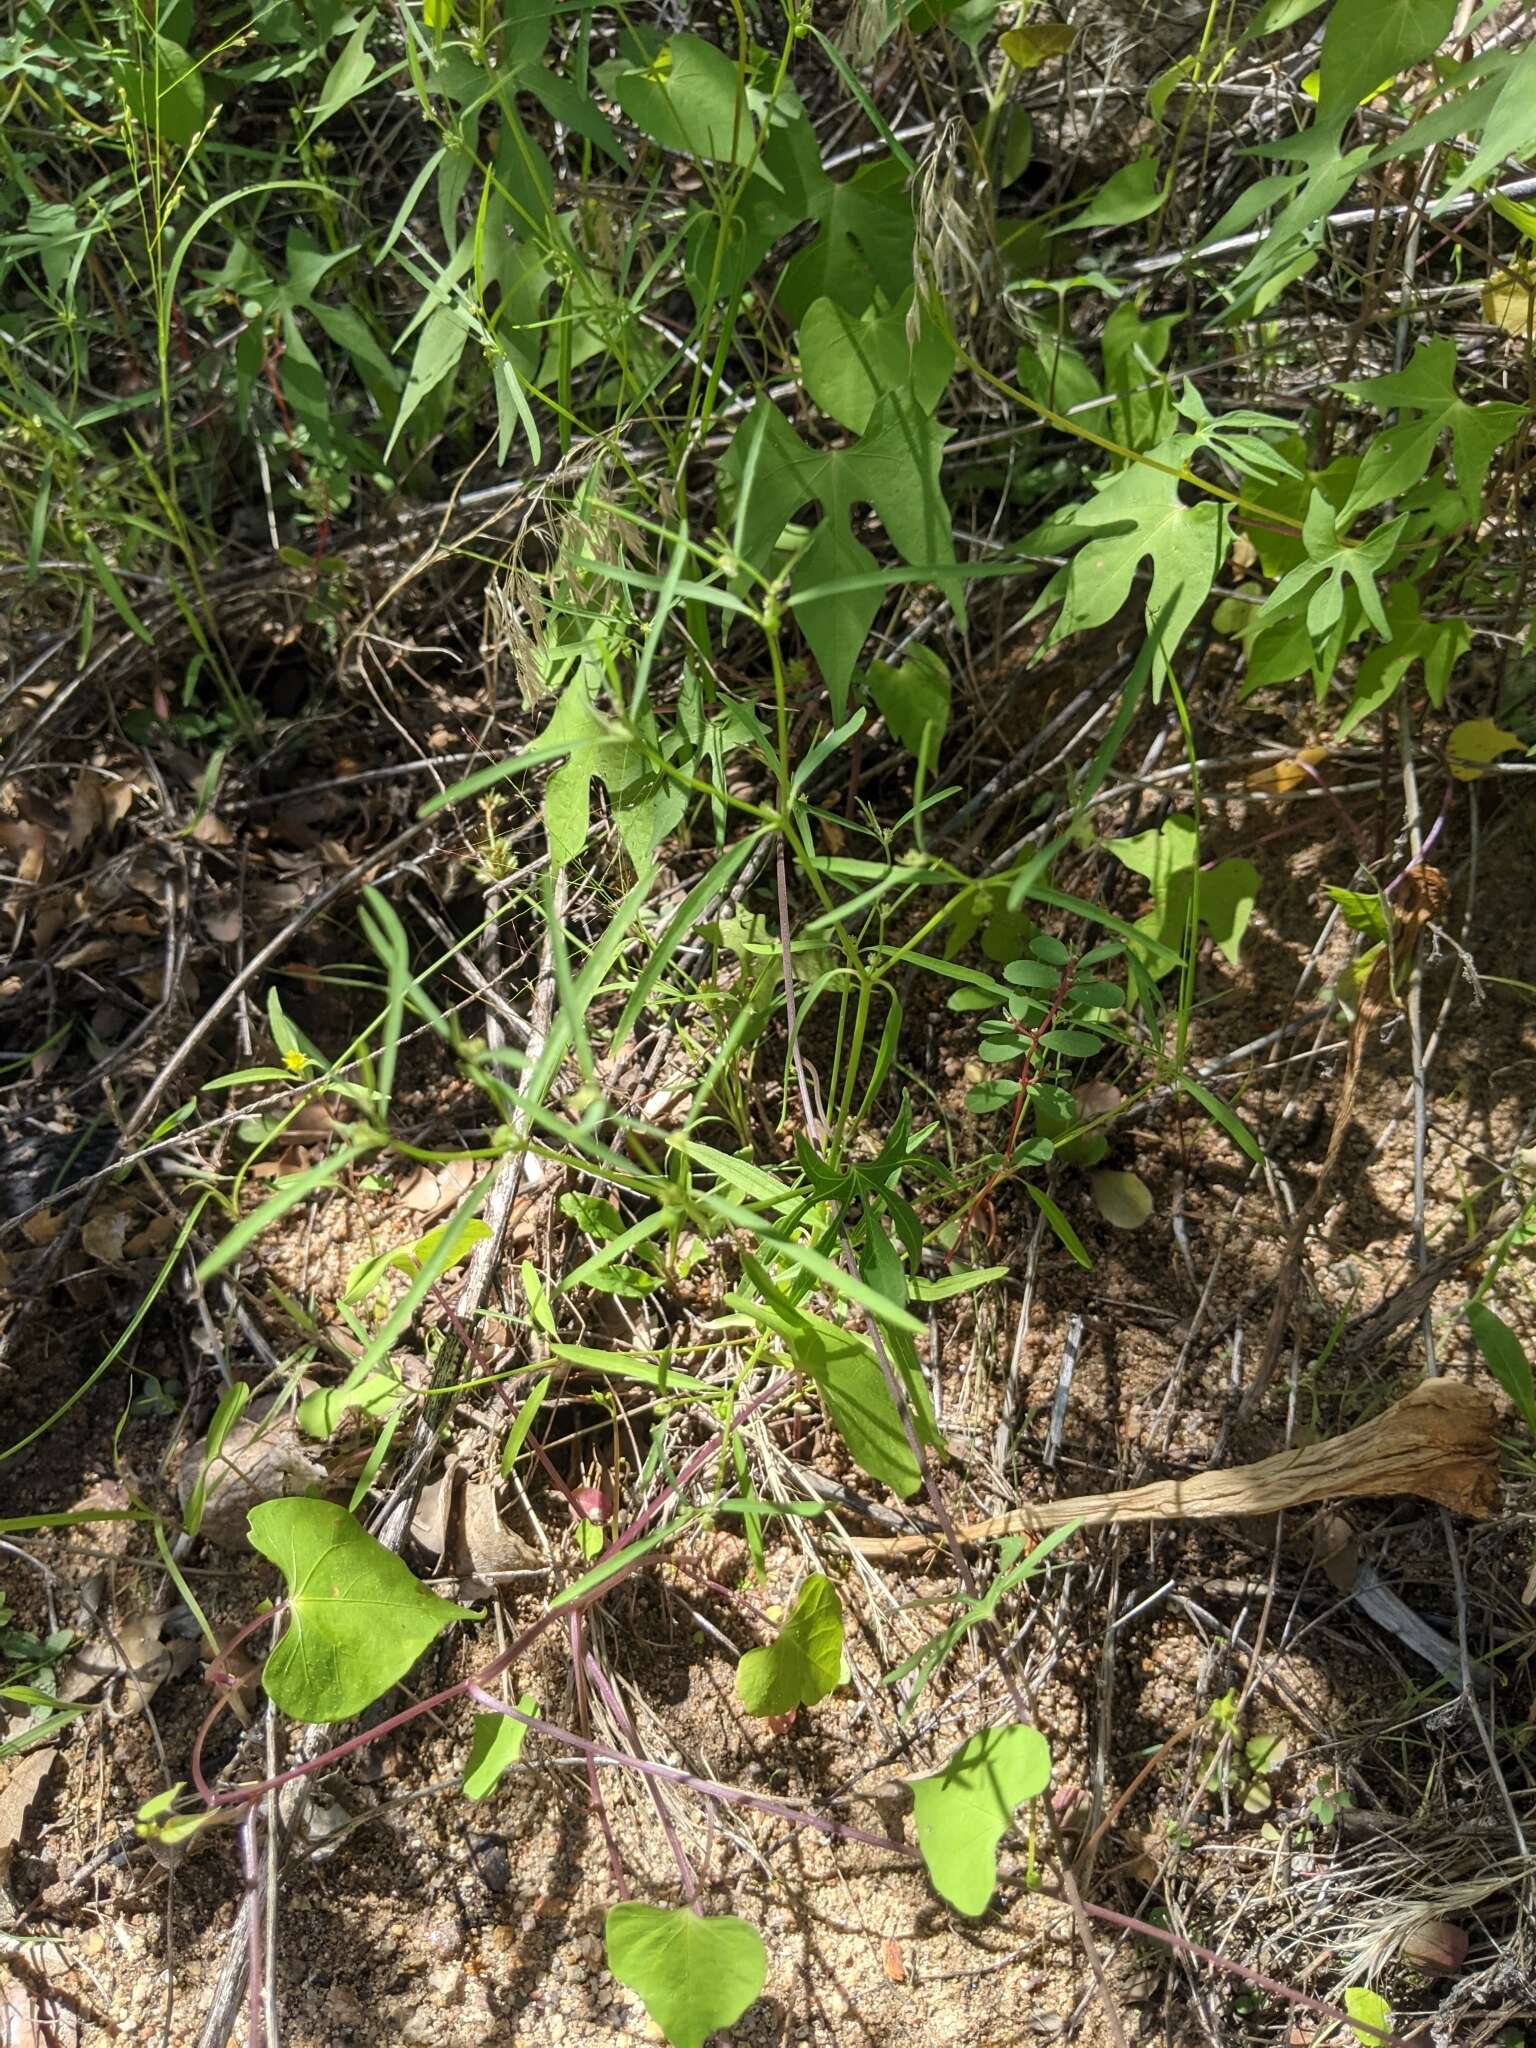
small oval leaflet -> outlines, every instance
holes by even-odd
[[[421,1585],[401,1560],[374,1539],[341,1507],[318,1499],[300,1498],[263,1502],[249,1512],[251,1546],[280,1569],[289,1595],[289,1626],[263,1667],[262,1685],[275,1705],[297,1722],[326,1723],[354,1717],[398,1682],[450,1622],[480,1619],[479,1612],[444,1600]]]
[[[767,1716],[789,1713],[800,1706],[816,1705],[842,1682],[844,1667],[844,1620],[840,1599],[830,1580],[820,1573],[808,1577],[774,1643],[744,1654],[737,1669],[738,1694],[748,1714]]]
[[[986,1729],[960,1746],[938,1773],[913,1781],[914,1818],[920,1851],[936,1891],[961,1912],[974,1917],[985,1911],[996,1887],[996,1849],[1019,1804],[1042,1793],[1050,1782],[1051,1761],[1048,1745],[1038,1730],[1024,1723]]]
[[[1135,1172],[1104,1170],[1093,1173],[1090,1178],[1090,1190],[1093,1202],[1099,1213],[1112,1227],[1123,1230],[1136,1230],[1150,1219],[1155,1205],[1151,1192]]]
[[[649,2014],[673,2048],[700,2048],[710,2034],[735,2022],[759,1996],[766,1976],[766,1949],[756,1929],[733,1915],[703,1917],[687,1909],[668,1909],[630,1900],[610,1908],[604,1925],[607,1962],[613,1975],[641,1998]]]

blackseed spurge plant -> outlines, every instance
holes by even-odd
[[[1483,909],[1527,935],[1535,713],[1529,554],[1536,263],[1536,37],[1520,0],[886,0],[601,7],[577,0],[12,1],[0,40],[0,574],[9,625],[2,845],[13,872],[4,1069],[8,1203],[3,1555],[21,1568],[1,1610],[0,1850],[0,1940],[27,1970],[55,1936],[25,1830],[55,1757],[113,1737],[60,1592],[76,1545],[203,1645],[204,1707],[157,1735],[161,1788],[125,1807],[147,1869],[227,1858],[239,1911],[216,1984],[166,1974],[165,2041],[299,2041],[282,1994],[285,1890],[311,1801],[410,1732],[452,1730],[464,1811],[510,1813],[540,1771],[589,1816],[605,1896],[602,1960],[668,2041],[896,2038],[809,2028],[825,1991],[745,1901],[786,1887],[789,1840],[912,1877],[1009,1971],[1055,1929],[1087,1971],[1061,2039],[1405,2042],[1447,1984],[1443,2039],[1524,2042],[1536,1956],[1529,1683],[1535,1197],[1527,963]],[[1499,1388],[1511,1508],[1500,1551],[1426,1507],[1403,1599],[1389,1589],[1392,1527],[1281,1518],[1250,1595],[1224,1606],[1239,1569],[1073,1526],[976,1542],[971,1517],[1325,1438],[1381,1408],[1428,1365]],[[1326,1582],[1390,1633],[1429,1598],[1403,1689],[1375,1735],[1294,1678]],[[1177,1736],[1117,1716],[1128,1644],[1179,1614],[1200,1636]],[[643,1611],[734,1679],[678,1724],[625,1648]],[[1442,1779],[1477,1811],[1482,1861],[1390,1831],[1351,1847],[1356,1807],[1428,1811]],[[1175,1337],[1132,1426],[1092,1375],[1123,1312]],[[1524,1104],[1472,1129],[1492,1054],[1434,1092],[1470,1006],[1506,1033]],[[1355,1121],[1398,1172],[1401,1273],[1362,1234]],[[0,1998],[0,2042],[63,2039],[36,1972]],[[107,1662],[146,1712],[171,1666]],[[912,1997],[900,1943],[884,1941],[883,1990]],[[1201,1845],[1244,1874],[1223,1905]],[[923,1536],[916,1572],[881,1541]]]

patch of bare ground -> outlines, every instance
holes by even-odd
[[[1311,2042],[1327,2023],[1191,1956],[1190,1943],[1324,2001],[1370,1967],[1426,2039],[1488,2042],[1522,2010],[1530,1975],[1530,1785],[1509,1772],[1531,1714],[1530,1489],[1518,1460],[1502,1518],[1469,1527],[1417,1502],[1354,1503],[1261,1526],[1157,1527],[1076,1537],[987,1634],[969,1636],[905,1720],[884,1675],[952,1612],[957,1581],[941,1553],[914,1570],[850,1559],[835,1531],[867,1527],[845,1500],[827,1530],[772,1535],[763,1585],[736,1536],[696,1536],[592,1617],[592,1643],[648,1756],[816,1814],[831,1833],[670,1791],[665,1812],[708,1900],[730,1901],[769,1941],[767,1990],[730,2037],[743,2044],[943,2044]],[[1441,1371],[1478,1372],[1458,1312],[1478,1269],[1451,1256],[1488,1215],[1529,1138],[1530,1011],[1470,971],[1530,955],[1536,910],[1511,849],[1530,840],[1529,810],[1461,791],[1505,854],[1485,873],[1452,856],[1450,912],[1422,955],[1432,1055],[1421,1165],[1424,1241],[1442,1282],[1395,1325],[1376,1324],[1417,1272],[1411,1051],[1397,1008],[1370,1033],[1329,1199],[1308,1242],[1279,1375],[1257,1416],[1239,1420],[1234,1402],[1263,1340],[1288,1233],[1327,1156],[1348,1045],[1326,994],[1349,954],[1321,887],[1349,881],[1380,816],[1380,779],[1341,763],[1333,787],[1274,801],[1228,777],[1208,827],[1208,857],[1241,850],[1260,866],[1259,904],[1237,968],[1202,954],[1190,1058],[1261,1139],[1261,1166],[1177,1098],[1155,1091],[1112,1127],[1109,1164],[1139,1174],[1155,1204],[1143,1229],[1111,1230],[1070,1170],[1051,1186],[1094,1261],[1081,1271],[1007,1179],[975,1219],[970,1255],[1009,1266],[1007,1282],[937,1311],[930,1377],[949,1456],[940,1481],[956,1516],[1202,1470],[1345,1429],[1420,1377],[1429,1332]],[[484,1804],[458,1796],[469,1727],[457,1708],[366,1746],[320,1776],[308,1821],[271,1894],[272,1980],[287,2048],[359,2048],[386,2042],[559,2044],[654,2039],[639,2003],[603,1967],[601,1913],[615,1895],[612,1850],[638,1893],[673,1896],[677,1872],[645,1782],[613,1765],[599,1770],[600,1814],[582,1761],[540,1742]],[[162,1648],[182,1651],[63,1732],[7,1859],[21,1946],[4,1963],[86,2041],[196,2043],[243,1892],[236,1853],[219,1831],[167,1866],[130,1831],[138,1804],[184,1777],[209,1696],[185,1611]],[[130,1349],[136,1401],[112,1378],[71,1406],[8,1471],[17,1511],[170,1506],[183,1450],[213,1409],[223,1344],[245,1358],[254,1339],[230,1302],[165,1302]],[[1048,1733],[1056,1761],[1054,1815],[1086,1901],[1162,1929],[1164,1942],[1095,1922],[1093,1968],[1068,1906],[1036,1889],[1023,1837],[1005,1848],[998,1901],[975,1923],[943,1910],[912,1861],[908,1781],[984,1720],[1023,1709]],[[338,1299],[357,1261],[421,1234],[462,1192],[395,1170],[354,1175],[284,1219],[258,1253],[273,1344],[334,1377]],[[134,1234],[183,1211],[175,1158],[111,1243],[96,1233],[47,1271],[6,1391],[17,1437],[41,1428],[101,1352],[98,1335],[159,1248]],[[43,1530],[3,1562],[14,1626],[99,1638],[182,1602],[134,1523]],[[778,1734],[741,1716],[731,1675],[814,1557],[847,1560],[851,1686]],[[864,1485],[808,1406],[760,1431],[753,1451],[784,1498],[804,1497],[800,1473]],[[178,1564],[216,1635],[226,1640],[274,1589],[253,1558],[185,1545]],[[959,1156],[996,1142],[965,1114],[969,1023],[935,1013],[919,1077]],[[476,1139],[478,1110],[424,1046],[402,1071],[400,1108],[421,1141]],[[367,1002],[340,971],[352,941],[327,919],[305,969],[338,1039],[357,1029]],[[549,1640],[509,1680],[563,1726],[583,1721],[566,1651]],[[553,1446],[567,1481],[614,1475],[592,1412],[573,1402]],[[1436,1918],[1465,1930],[1466,1962],[1440,1980],[1402,1960],[1403,1940]],[[207,1760],[255,1776],[284,1758],[224,1717]],[[498,1589],[481,1641],[506,1640],[539,1609],[544,1579]],[[1125,876],[1085,850],[1080,887],[1124,916],[1141,909]],[[470,1402],[461,1449],[475,1471],[492,1463],[500,1396]],[[568,1517],[547,1488],[534,1491],[558,1573],[581,1569]],[[753,1126],[775,1120],[783,1047],[759,1046]],[[539,1197],[518,1212],[513,1248],[550,1247],[554,1205]],[[439,858],[424,902],[455,916],[463,848]],[[590,1330],[621,1345],[650,1311],[593,1302]],[[1145,781],[1109,814],[1117,832],[1156,821],[1159,786]],[[296,1126],[275,1157],[285,1173],[318,1158],[327,1134]],[[983,783],[1019,704],[1004,695],[971,777]],[[417,1697],[471,1668],[463,1647],[412,1676]],[[1048,1886],[1057,1854],[1042,1828],[1034,1844]],[[51,1254],[42,1229],[12,1277]]]

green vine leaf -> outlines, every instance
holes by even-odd
[[[1304,519],[1303,536],[1306,558],[1283,576],[1257,613],[1255,627],[1301,612],[1314,643],[1327,642],[1345,616],[1346,585],[1352,585],[1366,619],[1384,641],[1390,641],[1392,632],[1375,579],[1389,564],[1408,522],[1406,512],[1374,530],[1361,542],[1349,542],[1340,535],[1343,522],[1320,492],[1313,492]]]
[[[904,661],[896,666],[878,660],[871,663],[866,680],[868,692],[882,714],[893,737],[924,766],[925,773],[932,774],[949,720],[951,707],[951,678],[943,662],[929,648],[915,646]]]
[[[905,1500],[919,1489],[921,1476],[879,1364],[869,1344],[858,1335],[801,1310],[789,1335],[789,1351],[797,1366],[815,1382],[833,1422],[859,1469]],[[920,1435],[924,1434],[922,1416],[914,1419]]]
[[[737,1668],[737,1693],[747,1713],[759,1716],[782,1715],[802,1706],[815,1706],[842,1682],[844,1671],[844,1620],[841,1602],[834,1586],[824,1575],[814,1574],[807,1579],[773,1643],[744,1654]]]
[[[1439,213],[1458,193],[1483,180],[1497,176],[1507,156],[1526,156],[1536,132],[1532,110],[1536,105],[1536,41],[1527,41],[1496,87],[1475,88],[1465,99],[1487,90],[1492,100],[1482,125],[1478,148],[1440,195],[1433,210]],[[1467,120],[1464,108],[1453,110],[1451,117]]]
[[[464,1797],[477,1802],[489,1795],[508,1770],[520,1759],[528,1731],[527,1723],[510,1715],[485,1711],[474,1716],[471,1749],[466,1763],[462,1787]],[[533,1694],[523,1693],[517,1702],[520,1714],[534,1714],[538,1709]]]
[[[1091,1174],[1089,1183],[1091,1198],[1100,1215],[1114,1228],[1127,1231],[1138,1229],[1150,1219],[1154,1210],[1154,1201],[1151,1193],[1139,1176],[1129,1171],[1103,1170]]]
[[[1432,56],[1452,29],[1457,0],[1393,0],[1386,6],[1379,0],[1336,0],[1324,32],[1320,60],[1318,128],[1339,130],[1358,106],[1407,69]]]
[[[1023,1723],[988,1729],[964,1742],[939,1772],[913,1781],[914,1816],[919,1848],[936,1891],[960,1912],[975,1917],[985,1910],[996,1888],[996,1850],[1020,1803],[1040,1795],[1049,1785],[1051,1766],[1049,1747],[1039,1731]]]
[[[672,2048],[700,2048],[710,2034],[735,2022],[759,1996],[766,1977],[767,1953],[758,1931],[732,1915],[703,1917],[687,1909],[666,1909],[631,1900],[610,1908],[605,1920],[605,1948],[610,1972],[638,1996]]]
[[[443,1600],[418,1583],[405,1564],[371,1536],[342,1507],[320,1500],[303,1498],[262,1502],[249,1512],[251,1546],[279,1568],[288,1588],[289,1618],[287,1629],[263,1668],[263,1687],[276,1706],[297,1722],[324,1723],[353,1718],[397,1683],[451,1622],[479,1619],[479,1612]]]
[[[1345,2009],[1352,2023],[1352,2031],[1363,2048],[1375,2048],[1392,2027],[1392,2011],[1384,1997],[1372,1989],[1362,1986],[1350,1986],[1345,1989],[1343,1999]]]
[[[605,787],[618,834],[637,872],[648,868],[657,845],[679,818],[687,796],[658,772],[638,738],[598,711],[595,700],[604,680],[599,664],[585,659],[578,661],[541,738],[570,745],[570,756],[550,775],[545,792],[545,816],[551,864],[558,870],[577,858],[588,846],[591,824],[590,785],[595,776]],[[641,714],[652,744],[657,742],[652,716]]]
[[[695,35],[684,33],[645,51],[633,37],[630,55],[599,64],[597,74],[607,92],[642,133],[665,149],[694,158],[744,167],[752,163],[757,151],[756,129],[743,93],[736,63],[718,48]]]
[[[802,180],[806,216],[818,222],[820,231],[813,243],[789,259],[775,295],[775,305],[797,327],[815,301],[827,296],[850,313],[861,314],[881,296],[893,304],[913,284],[913,216],[906,175],[899,163],[887,158],[860,167],[847,182],[836,182],[822,169],[812,141]]]
[[[1051,580],[1037,610],[1060,597],[1062,609],[1051,634],[1051,643],[1109,622],[1129,599],[1143,561],[1151,560],[1152,571],[1144,608],[1148,628],[1159,633],[1153,666],[1154,695],[1159,694],[1172,652],[1206,600],[1230,549],[1232,536],[1227,507],[1210,499],[1188,506],[1181,497],[1177,472],[1192,449],[1191,437],[1179,436],[1160,443],[1150,454],[1159,467],[1134,462],[1096,485],[1096,497],[1068,515],[1066,541],[1083,541],[1068,567]]]
[[[1466,1309],[1467,1320],[1478,1348],[1491,1375],[1514,1403],[1527,1429],[1536,1438],[1536,1385],[1531,1364],[1518,1337],[1503,1320],[1483,1302],[1473,1301]]]
[[[857,656],[883,594],[876,562],[849,529],[855,505],[872,506],[903,559],[943,583],[959,623],[965,623],[960,585],[941,573],[955,562],[952,517],[939,484],[940,461],[951,430],[936,425],[906,392],[888,392],[875,401],[864,437],[844,447],[820,450],[807,447],[771,400],[761,399],[735,435],[721,467],[737,494],[735,548],[740,557],[766,570],[789,521],[808,504],[819,504],[825,519],[797,560],[792,576],[793,603],[822,670],[837,722],[846,715],[848,689]],[[850,591],[847,582],[865,576],[869,587]]]
[[[1495,452],[1516,433],[1525,415],[1524,407],[1498,401],[1473,406],[1458,396],[1455,386],[1456,349],[1450,338],[1422,342],[1403,371],[1339,385],[1345,395],[1402,415],[1394,426],[1376,435],[1363,457],[1355,485],[1338,521],[1344,530],[1360,512],[1404,494],[1432,473],[1441,439],[1449,435],[1456,479],[1455,494],[1463,521],[1477,517],[1481,493]]]
[[[1394,584],[1386,595],[1385,607],[1392,633],[1390,641],[1373,646],[1358,666],[1352,702],[1333,739],[1340,745],[1362,722],[1394,698],[1413,663],[1422,662],[1425,693],[1436,708],[1444,705],[1454,664],[1471,647],[1472,630],[1463,618],[1423,619],[1417,591],[1410,582]]]
[[[907,292],[889,313],[854,315],[829,297],[816,300],[800,324],[799,343],[802,375],[807,393],[821,409],[854,434],[864,434],[878,400],[888,393],[910,391],[923,413],[932,414],[954,371],[955,353],[947,337],[932,321],[924,319],[914,340],[908,333],[908,313],[912,295]]]
[[[1055,235],[1089,228],[1130,224],[1145,217],[1158,207],[1164,195],[1155,152],[1145,151],[1130,163],[1111,175],[1082,211],[1049,233]]]
[[[1166,819],[1161,826],[1131,837],[1107,842],[1107,848],[1122,865],[1147,879],[1153,908],[1137,921],[1135,928],[1161,947],[1177,950],[1183,942],[1199,858],[1199,842],[1195,820],[1185,813]],[[1227,858],[1198,873],[1198,914],[1220,951],[1235,967],[1243,934],[1252,915],[1258,887],[1258,873],[1252,863],[1242,858]],[[1155,978],[1163,978],[1175,965],[1162,953],[1145,962]]]

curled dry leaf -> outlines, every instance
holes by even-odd
[[[71,1656],[59,1672],[58,1695],[63,1701],[83,1701],[104,1690],[107,1712],[110,1719],[122,1719],[145,1711],[162,1685],[191,1666],[197,1655],[196,1644],[184,1636],[161,1640],[171,1615],[160,1612],[147,1612],[120,1620],[110,1631],[104,1628]]]
[[[1283,794],[1309,783],[1316,785],[1318,778],[1309,771],[1327,759],[1328,748],[1319,746],[1307,746],[1295,754],[1266,763],[1246,776],[1245,787],[1255,793]]]
[[[1078,1522],[1094,1528],[1141,1521],[1171,1521],[1267,1515],[1326,1499],[1413,1495],[1481,1520],[1494,1512],[1498,1497],[1498,1444],[1494,1406],[1479,1390],[1456,1381],[1426,1380],[1378,1416],[1338,1438],[1283,1452],[1252,1464],[1113,1493],[1078,1496],[1031,1506],[958,1528],[957,1538],[969,1544],[1040,1532]],[[935,1539],[923,1536],[858,1540],[857,1546],[865,1555],[887,1557],[921,1555]]]
[[[504,1522],[498,1502],[498,1488],[490,1481],[469,1478],[461,1462],[452,1460],[442,1478],[423,1489],[410,1530],[412,1540],[435,1570],[456,1574],[458,1598],[468,1601],[484,1598],[506,1574],[539,1568],[543,1562],[538,1552]]]
[[[31,1807],[43,1790],[59,1752],[52,1746],[25,1751],[4,1768],[4,1777],[0,1781],[0,1907],[7,1901],[10,1864],[23,1839]]]
[[[125,1242],[131,1225],[135,1219],[130,1207],[125,1204],[108,1208],[100,1207],[93,1211],[81,1229],[81,1242],[84,1250],[93,1259],[102,1264],[114,1267],[123,1265]]]
[[[433,1217],[454,1206],[467,1194],[476,1177],[477,1163],[468,1159],[454,1159],[435,1166],[420,1165],[397,1189],[397,1198],[403,1207],[422,1217]]]
[[[263,1501],[326,1489],[329,1477],[300,1437],[290,1414],[275,1416],[266,1407],[258,1414],[247,1414],[233,1425],[210,1466],[205,1439],[190,1447],[183,1460],[178,1483],[179,1501],[184,1512],[206,1464],[209,1468],[200,1534],[220,1549],[249,1549],[247,1518],[250,1508]]]

